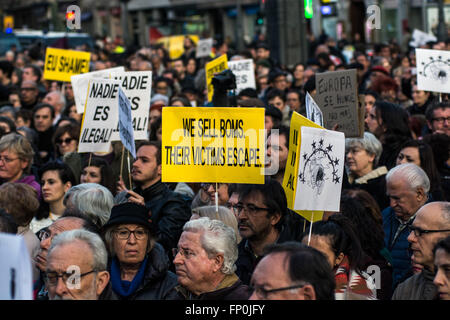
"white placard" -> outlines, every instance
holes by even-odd
[[[197,44],[196,49],[196,58],[208,57],[210,54],[212,50],[213,44],[213,40],[212,38],[208,38],[206,39],[200,39]]]
[[[416,48],[426,44],[426,43],[431,41],[436,43],[437,39],[433,34],[428,34],[424,32],[417,29],[414,29],[412,36],[412,41],[410,41],[409,45]]]
[[[317,104],[313,99],[308,92],[305,98],[305,101],[307,118],[317,124],[323,127],[323,116],[322,112]]]
[[[108,79],[95,79],[89,81],[87,102],[83,118],[82,126],[78,148],[78,152],[110,152],[111,137],[113,132],[118,126],[118,101],[120,85],[120,81]]]
[[[345,147],[345,135],[341,132],[334,131],[303,126],[301,129],[301,143],[299,159],[298,179],[297,184],[294,206],[294,210],[303,210],[326,211],[338,212],[340,207],[340,201],[342,181],[344,167]]]
[[[118,67],[96,71],[91,72],[77,75],[71,76],[71,80],[74,96],[74,98],[77,110],[77,113],[83,113],[84,111],[87,94],[89,79],[105,79],[109,78],[112,72],[122,72],[125,70],[124,67]]]
[[[450,51],[423,49],[416,49],[417,84],[419,90],[446,93],[450,93]]]
[[[236,92],[237,94],[242,90],[246,88],[251,88],[256,89],[256,85],[254,68],[253,59],[246,59],[244,60],[237,60],[228,62],[228,68],[232,71],[236,78]]]
[[[29,254],[23,238],[21,235],[15,235],[3,233],[0,233],[0,300],[33,300],[33,289],[32,266]]]
[[[115,72],[111,73],[111,78],[117,80],[121,81],[121,86],[126,96],[129,100],[131,104],[132,119],[132,123],[134,130],[134,136],[136,140],[144,140],[148,139],[148,118],[149,114],[151,97],[152,75],[152,71],[137,71],[133,72]],[[118,131],[115,131],[112,136],[111,141],[117,141],[121,140]]]
[[[134,137],[133,120],[131,107],[131,103],[122,89],[123,88],[119,88],[119,131],[120,139],[126,149],[130,152],[134,159],[136,158],[135,141]]]

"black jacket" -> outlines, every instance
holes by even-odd
[[[178,284],[176,275],[169,271],[169,261],[162,247],[156,242],[154,247],[148,254],[148,259],[144,277],[142,282],[134,293],[127,297],[123,297],[115,292],[113,293],[121,300],[178,300],[183,299],[175,289]],[[109,270],[111,270],[111,266],[109,264]]]
[[[144,197],[146,207],[150,209],[151,213],[151,221],[155,224],[158,243],[162,245],[167,252],[170,253],[172,248],[177,247],[178,241],[181,235],[183,226],[191,217],[190,201],[185,198],[181,195],[172,191],[164,184],[160,181],[157,182],[143,191],[140,187],[135,188],[134,191]],[[121,192],[116,196],[115,203],[117,204],[127,201],[125,192]]]

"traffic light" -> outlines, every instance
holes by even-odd
[[[4,32],[8,34],[12,33],[14,26],[14,17],[12,16],[4,16],[3,20],[4,28]]]
[[[309,19],[313,18],[313,0],[304,0],[304,8],[305,18]]]

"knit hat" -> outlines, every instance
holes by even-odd
[[[150,219],[149,209],[144,206],[134,203],[130,202],[126,202],[118,205],[113,206],[110,217],[106,224],[102,227],[105,230],[112,226],[122,224],[137,224],[146,227],[150,232],[150,233],[154,234],[154,228],[153,224],[149,221]]]
[[[163,102],[163,105],[167,106],[169,102],[169,100],[167,96],[160,94],[155,94],[151,99],[150,105],[152,105],[156,102],[161,101]]]

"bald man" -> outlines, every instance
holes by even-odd
[[[434,264],[434,260],[433,249],[438,242],[450,235],[450,202],[433,202],[425,205],[418,210],[416,217],[410,228],[411,231],[408,237],[408,241],[412,252],[412,261],[424,267],[422,272],[411,277],[400,284],[395,291],[392,300],[431,300],[436,299],[438,290],[433,281],[436,272]]]
[[[55,115],[53,122],[54,126],[59,120],[61,116],[61,113],[65,107],[66,103],[64,95],[59,91],[51,91],[43,98],[42,102],[45,103],[49,104],[54,107]]]

